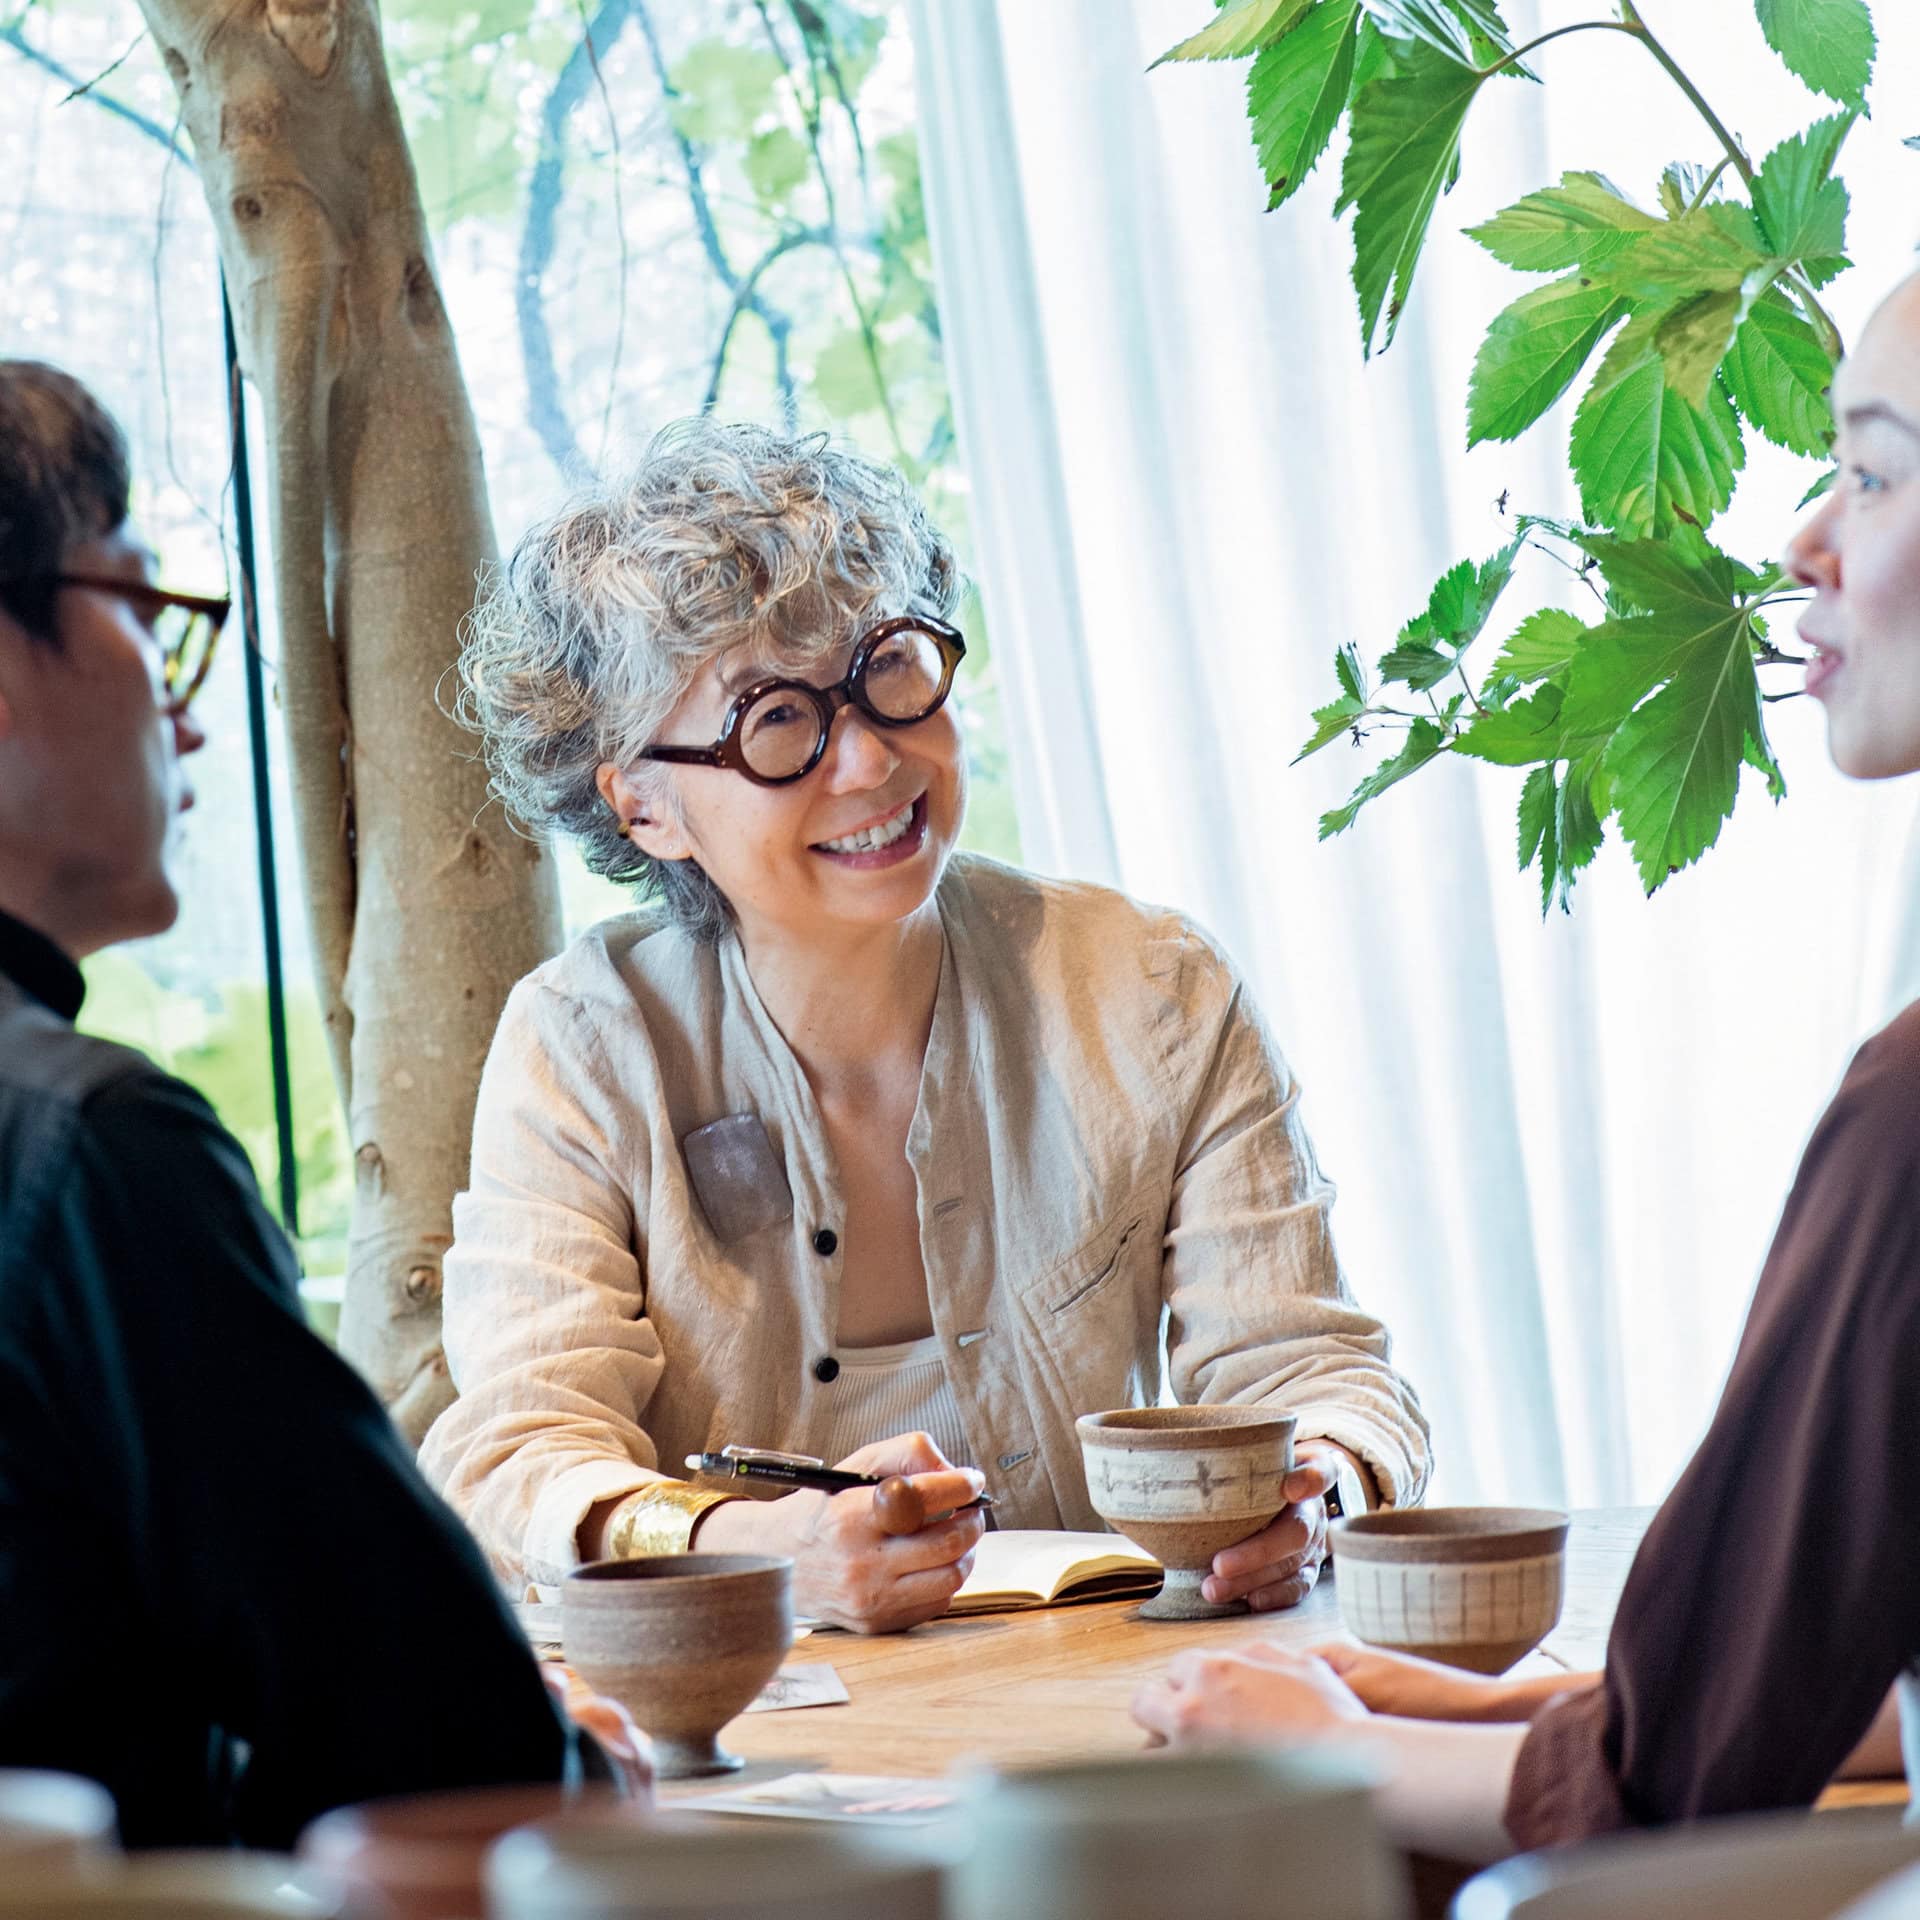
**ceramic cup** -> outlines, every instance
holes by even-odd
[[[1142,1619],[1193,1620],[1246,1611],[1244,1601],[1219,1606],[1203,1599],[1200,1589],[1215,1554],[1261,1530],[1284,1506],[1283,1486],[1292,1465],[1293,1416],[1250,1407],[1213,1405],[1128,1409],[1083,1415],[1077,1423],[1090,1503],[1106,1522],[1160,1560],[1167,1572],[1162,1590],[1139,1609]]]
[[[0,1920],[263,1920],[387,1920],[386,1909],[357,1896],[332,1877],[300,1866],[289,1857],[259,1852],[183,1851],[146,1853],[108,1862],[89,1876],[0,1873]]]
[[[501,1839],[487,1863],[490,1920],[764,1920],[945,1920],[944,1887],[949,1844],[910,1833],[778,1821],[736,1822],[719,1815],[684,1815],[624,1831],[569,1821],[524,1828]]]
[[[1371,1801],[1372,1772],[1362,1761],[1332,1749],[1225,1748],[1172,1754],[1153,1753],[983,1776],[967,1799],[973,1822],[972,1843],[954,1870],[951,1920],[1009,1920],[1009,1916],[1046,1915],[1048,1920],[1165,1920],[1184,1915],[1298,1915],[1320,1920],[1398,1920],[1407,1911],[1401,1869],[1380,1832]]]
[[[748,1705],[781,1664],[792,1642],[791,1560],[759,1556],[692,1554],[589,1563],[569,1575],[562,1590],[562,1632],[566,1661],[589,1687],[618,1701],[653,1739],[656,1774],[672,1779],[730,1771],[744,1764],[717,1744],[719,1731]]]
[[[1501,1674],[1542,1641],[1558,1621],[1562,1604],[1568,1515],[1554,1510],[1489,1507],[1386,1510],[1337,1521],[1331,1530],[1336,1586],[1344,1623],[1360,1640],[1486,1674]]]
[[[475,1920],[484,1912],[483,1867],[494,1841],[511,1829],[541,1820],[568,1818],[638,1822],[648,1817],[647,1803],[624,1799],[610,1786],[575,1792],[556,1784],[493,1786],[393,1798],[333,1809],[306,1828],[298,1842],[298,1856],[362,1894],[377,1896],[387,1920]]]
[[[0,1770],[0,1880],[19,1873],[83,1872],[93,1863],[118,1855],[115,1803],[104,1787],[94,1781],[69,1774],[27,1770]]]

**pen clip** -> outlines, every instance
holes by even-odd
[[[824,1467],[824,1461],[817,1457],[768,1449],[728,1445],[719,1450],[721,1458],[744,1465],[771,1464],[813,1469]]]

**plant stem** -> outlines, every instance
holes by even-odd
[[[1541,46],[1567,35],[1589,31],[1603,31],[1633,33],[1634,29],[1617,21],[1591,21],[1572,24],[1551,30],[1526,43],[1487,68],[1476,70],[1482,80],[1494,77],[1516,64]]]
[[[1782,276],[1790,287],[1820,339],[1822,348],[1836,365],[1844,355],[1844,343],[1836,324],[1821,305],[1803,270],[1794,269]]]
[[[1620,0],[1622,16],[1621,29],[1639,39],[1695,107],[1721,144],[1728,158],[1747,186],[1751,188],[1754,176],[1752,165],[1739,143],[1715,114],[1696,86],[1646,25],[1633,0]]]
[[[1699,190],[1688,204],[1685,212],[1690,213],[1697,211],[1705,202],[1712,190],[1731,163],[1731,156],[1723,156],[1705,178]]]

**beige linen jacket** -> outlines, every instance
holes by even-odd
[[[1320,1173],[1298,1112],[1298,1088],[1228,961],[1190,921],[1093,886],[1052,882],[964,854],[953,859],[937,893],[945,947],[918,1103],[908,1139],[931,1310],[966,1431],[1006,1527],[1094,1529],[1073,1422],[1081,1412],[1157,1400],[1163,1373],[1181,1402],[1267,1403],[1298,1413],[1300,1437],[1331,1436],[1367,1462],[1386,1501],[1417,1501],[1428,1473],[1427,1428],[1414,1393],[1389,1363],[1389,1337],[1345,1287],[1327,1225],[1333,1187]],[[430,1430],[420,1458],[511,1584],[553,1582],[577,1561],[575,1534],[588,1509],[728,1442],[819,1454],[831,1419],[820,1364],[835,1353],[843,1208],[834,1164],[806,1075],[758,998],[736,939],[704,947],[645,911],[604,921],[516,987],[504,1011],[479,1092],[469,1190],[456,1199],[444,1294],[446,1351],[459,1399]],[[792,1216],[724,1245],[708,1226],[680,1146],[692,1129],[742,1111],[758,1115],[791,1184]]]

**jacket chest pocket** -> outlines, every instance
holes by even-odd
[[[1128,1259],[1136,1251],[1145,1229],[1144,1215],[1134,1215],[1116,1229],[1106,1230],[1050,1276],[1044,1295],[1049,1317],[1069,1316],[1082,1307],[1090,1307],[1099,1295],[1131,1291],[1127,1284],[1137,1263]]]

